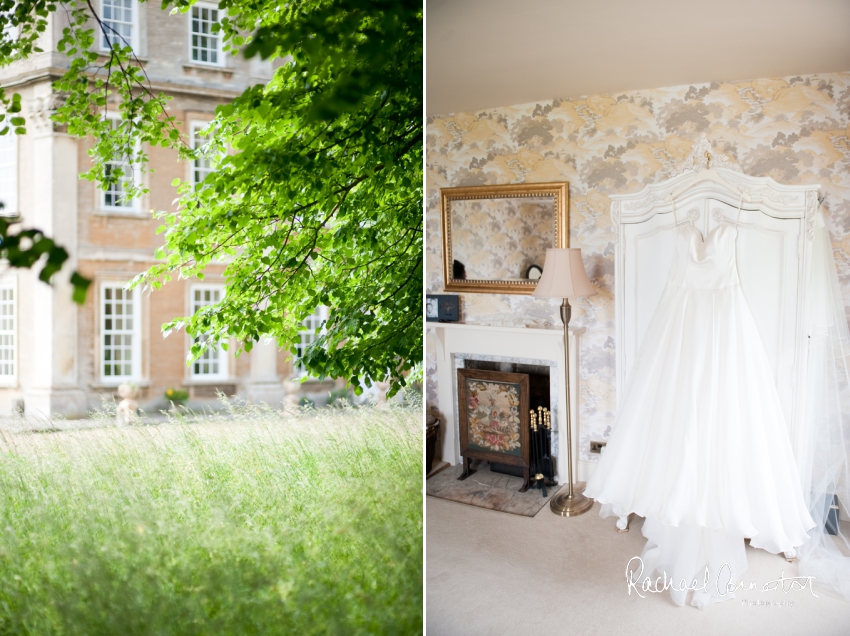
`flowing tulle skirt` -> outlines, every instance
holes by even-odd
[[[751,537],[751,545],[777,554],[803,544],[813,523],[805,504],[774,379],[760,336],[739,285],[714,290],[667,286],[645,336],[610,439],[584,493],[603,504],[603,515],[635,513],[646,518],[644,533],[648,539],[645,566],[692,580],[707,565],[717,568],[729,560],[738,578],[746,568],[742,538]],[[692,603],[702,607],[720,598],[695,595]],[[674,601],[684,604],[684,595],[673,594]]]

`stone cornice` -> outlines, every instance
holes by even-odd
[[[150,81],[150,87],[153,92],[161,91],[168,94],[178,94],[208,97],[231,100],[240,95],[243,91],[214,88],[195,84],[158,81]],[[7,89],[24,87],[46,81],[53,82],[60,78],[67,70],[60,67],[51,66],[44,68],[39,68],[0,80],[0,86]]]

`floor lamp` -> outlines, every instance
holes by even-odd
[[[550,506],[553,512],[562,516],[576,516],[582,514],[591,508],[593,501],[582,494],[574,492],[569,378],[569,338],[568,329],[571,313],[569,298],[586,297],[597,293],[589,281],[582,261],[581,250],[577,248],[549,248],[546,253],[543,271],[533,294],[537,298],[563,298],[560,313],[564,328],[564,334],[566,406],[566,441],[567,447],[569,486],[567,492],[557,494],[550,500]]]

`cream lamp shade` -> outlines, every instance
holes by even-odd
[[[597,293],[589,280],[583,264],[580,248],[548,248],[546,252],[545,261],[542,274],[532,295],[536,297],[553,298],[570,298],[591,296]]]

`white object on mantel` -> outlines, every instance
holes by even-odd
[[[494,326],[458,323],[432,323],[427,326],[435,331],[437,348],[437,368],[438,408],[444,420],[442,436],[442,459],[455,466],[460,460],[460,449],[457,410],[456,380],[454,373],[456,356],[470,357],[474,355],[546,360],[556,369],[558,381],[558,395],[564,396],[564,340],[562,327],[543,328]],[[581,427],[579,415],[579,338],[585,328],[569,328],[570,374],[570,402],[573,427],[573,457],[577,458]],[[559,441],[556,471],[566,470],[567,462],[564,408],[561,404],[556,415],[556,423]],[[585,481],[593,464],[589,462],[574,462],[574,481]],[[555,474],[560,483],[566,482],[566,475]]]
[[[484,326],[516,328],[551,328],[557,326],[550,320],[532,318],[525,316],[516,316],[512,314],[495,314],[493,315],[480,316],[476,318],[478,326]]]

